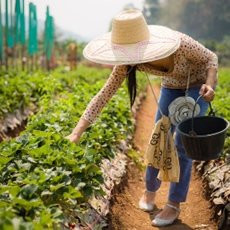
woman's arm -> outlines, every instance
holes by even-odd
[[[205,47],[200,43],[189,36],[181,33],[181,49],[183,50],[184,54],[189,61],[194,62],[201,63],[206,66],[206,83],[201,86],[200,93],[206,101],[212,101],[214,98],[215,94],[214,90],[216,86],[217,82],[218,57],[215,53]]]
[[[126,76],[127,72],[127,67],[125,66],[115,66],[109,78],[103,87],[93,98],[90,102],[87,107],[76,126],[73,130],[71,134],[66,138],[73,142],[77,143],[80,139],[81,136],[86,129],[94,122],[96,118],[103,108],[108,102],[116,92],[121,85]]]
[[[213,68],[211,68],[207,70],[207,76],[206,83],[201,86],[200,93],[207,102],[208,100],[208,102],[213,100],[215,95],[214,89],[215,89],[217,82],[217,70]]]
[[[209,68],[207,71],[207,75],[206,84],[210,86],[214,89],[216,87],[217,83],[217,69],[213,68]]]

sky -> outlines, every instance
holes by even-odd
[[[137,8],[142,9],[142,4],[144,0],[25,0],[26,6],[28,6],[28,2],[33,2],[37,7],[37,14],[38,18],[44,20],[45,16],[46,6],[49,5],[50,9],[50,13],[54,18],[55,24],[59,27],[77,34],[88,40],[95,38],[107,32],[108,32],[110,22],[113,16],[115,16],[118,12],[122,10],[124,6],[131,3]],[[27,7],[26,12],[28,12]]]

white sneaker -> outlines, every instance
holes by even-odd
[[[180,213],[180,209],[170,204],[165,204],[169,207],[177,211],[177,215],[173,218],[169,219],[163,219],[159,217],[158,218],[158,214],[152,221],[152,225],[154,226],[161,227],[166,226],[171,224],[178,218]]]

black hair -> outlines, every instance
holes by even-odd
[[[130,100],[130,104],[131,108],[134,103],[136,96],[137,89],[136,74],[136,66],[137,68],[136,64],[135,66],[128,65],[127,68],[128,66],[127,75],[127,84]]]

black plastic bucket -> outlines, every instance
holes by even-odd
[[[211,111],[212,117],[211,115],[207,116],[203,116],[193,117],[185,120],[178,124],[177,130],[181,136],[182,142],[184,146],[186,154],[190,158],[194,160],[198,160],[205,161],[215,159],[219,157],[223,150],[226,132],[229,126],[229,122],[224,119],[215,115],[213,112],[210,104]]]

